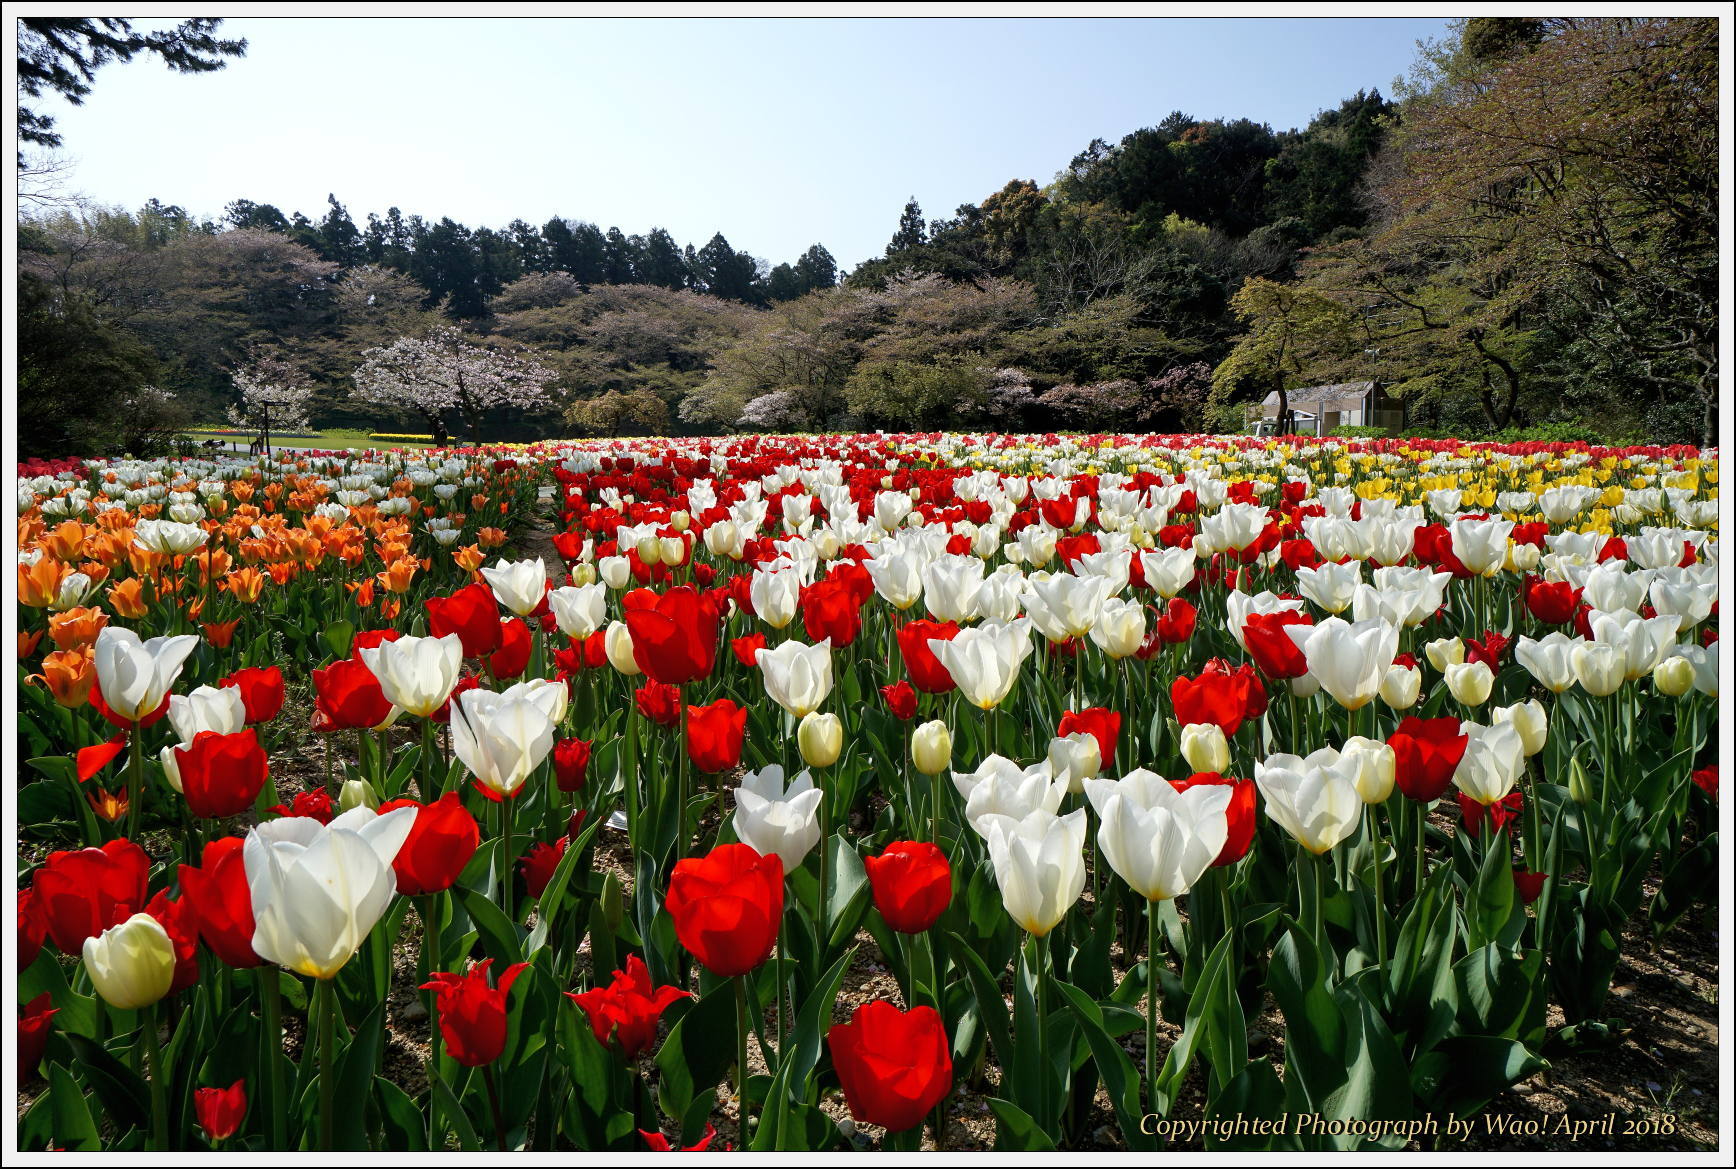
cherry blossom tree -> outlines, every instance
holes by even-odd
[[[230,377],[240,400],[228,407],[228,419],[235,426],[257,432],[259,445],[269,455],[271,433],[274,426],[281,430],[306,427],[310,424],[309,408],[315,388],[304,373],[288,362],[268,353],[254,351],[245,365],[232,371]]]
[[[526,409],[544,405],[557,374],[528,357],[476,345],[452,327],[440,326],[419,337],[402,337],[389,345],[370,349],[363,354],[363,363],[353,372],[354,398],[361,401],[406,408],[421,414],[438,433],[443,433],[445,411],[458,410],[475,440],[479,440],[482,412],[498,405]]]

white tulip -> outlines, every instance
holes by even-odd
[[[406,807],[381,815],[359,806],[323,825],[313,817],[285,817],[268,821],[249,830],[242,850],[255,923],[252,948],[262,957],[291,971],[321,979],[334,977],[367,938],[392,901],[397,887],[392,863],[409,834],[420,809]]]
[[[1019,819],[1003,815],[984,816],[982,827],[1005,909],[1019,927],[1037,938],[1046,935],[1058,924],[1082,893],[1085,881],[1083,850],[1088,822],[1083,808],[1061,817],[1040,808]]]
[[[764,856],[778,856],[787,875],[799,868],[806,855],[821,841],[818,814],[823,792],[813,784],[810,773],[804,770],[786,787],[783,769],[774,763],[756,772],[747,772],[733,794],[736,807],[734,830],[738,839]]]
[[[1144,769],[1135,769],[1118,781],[1095,779],[1086,782],[1086,793],[1101,819],[1097,839],[1108,865],[1134,890],[1149,901],[1173,899],[1187,892],[1216,859],[1227,841],[1229,828],[1227,814],[1234,790],[1230,785],[1199,784],[1180,792],[1164,778]]]

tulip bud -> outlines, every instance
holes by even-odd
[[[1618,690],[1626,679],[1625,670],[1625,655],[1621,647],[1602,643],[1587,643],[1575,646],[1571,653],[1572,666],[1581,687],[1588,693],[1596,697],[1608,696]]]
[[[1488,700],[1492,691],[1494,675],[1487,663],[1480,662],[1460,663],[1447,666],[1444,672],[1448,690],[1456,701],[1468,706],[1479,706]]]
[[[933,776],[949,769],[952,755],[952,742],[949,729],[943,721],[935,720],[919,725],[912,734],[911,747],[913,761],[918,771],[925,775]]]
[[[1576,757],[1571,762],[1568,781],[1568,790],[1570,797],[1574,802],[1583,805],[1591,801],[1593,797],[1592,785],[1582,762]]]
[[[1685,694],[1692,688],[1695,678],[1695,673],[1692,662],[1684,656],[1672,656],[1659,663],[1652,672],[1653,687],[1660,693],[1670,697],[1679,697]]]
[[[805,715],[798,726],[798,743],[803,760],[811,767],[826,767],[836,762],[843,748],[843,726],[838,716],[828,713],[811,712]]]
[[[824,560],[834,560],[842,551],[843,545],[837,533],[828,527],[813,534],[811,541],[818,556]]]
[[[1548,730],[1547,712],[1539,701],[1533,699],[1506,707],[1496,708],[1493,713],[1495,722],[1512,722],[1519,731],[1525,756],[1532,757],[1542,750],[1547,740]]]
[[[610,622],[605,634],[605,652],[609,662],[621,675],[628,677],[638,676],[642,672],[635,660],[631,635],[627,627],[622,621]]]
[[[691,518],[690,513],[684,510],[679,510],[672,513],[670,517],[670,526],[679,532],[685,532],[689,527]]]
[[[1392,748],[1384,742],[1360,736],[1354,736],[1347,740],[1341,753],[1342,757],[1356,760],[1359,768],[1355,783],[1359,795],[1365,804],[1378,804],[1384,802],[1394,790],[1396,774],[1396,759]]]
[[[1414,705],[1420,697],[1421,671],[1396,664],[1389,668],[1381,684],[1380,693],[1381,700],[1393,710],[1406,710]]]
[[[175,757],[175,753],[182,745],[173,743],[162,749],[159,758],[165,778],[168,783],[175,792],[182,793],[184,789]]]
[[[661,561],[667,567],[677,567],[685,563],[687,559],[687,548],[685,540],[680,536],[659,537],[659,553]]]
[[[1066,736],[1053,738],[1047,753],[1047,761],[1056,778],[1067,777],[1071,794],[1083,794],[1085,780],[1096,778],[1102,765],[1100,745],[1094,735],[1086,732],[1075,732]]]
[[[598,568],[601,578],[611,590],[619,591],[626,588],[631,580],[631,566],[625,556],[606,556],[599,559]]]
[[[84,966],[96,990],[109,1005],[119,1010],[134,1010],[156,1003],[169,993],[175,972],[176,960],[174,945],[163,926],[149,914],[139,913],[83,942]]]
[[[573,566],[569,573],[571,583],[575,586],[584,586],[594,583],[597,578],[595,567],[588,563],[580,563]]]
[[[1193,772],[1225,772],[1230,762],[1230,753],[1227,741],[1220,727],[1212,723],[1196,723],[1183,726],[1181,736],[1181,753]]]
[[[1515,542],[1510,545],[1507,558],[1507,569],[1515,573],[1526,573],[1534,571],[1541,558],[1541,550],[1533,544]]]
[[[647,565],[658,565],[661,561],[661,544],[656,534],[647,534],[638,539],[635,546],[635,551],[640,561]]]
[[[339,797],[339,808],[342,813],[359,806],[363,806],[376,811],[379,805],[379,800],[372,787],[367,781],[358,778],[345,781],[341,787]]]
[[[1465,647],[1462,641],[1456,637],[1435,640],[1425,644],[1425,653],[1428,660],[1436,670],[1445,673],[1450,665],[1462,664],[1465,660]]]

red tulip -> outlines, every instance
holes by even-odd
[[[276,804],[267,811],[282,817],[304,817],[316,819],[323,824],[329,824],[336,812],[331,794],[322,788],[308,791],[296,792],[289,805]]]
[[[97,848],[53,852],[32,877],[33,899],[46,924],[46,933],[61,954],[80,956],[84,941],[142,911],[148,901],[149,858],[138,845],[121,838]]]
[[[635,691],[635,704],[640,714],[660,726],[668,727],[678,725],[681,715],[681,699],[679,686],[649,681]]]
[[[1713,765],[1693,771],[1690,777],[1693,783],[1702,789],[1707,795],[1715,800],[1718,793],[1718,765]]]
[[[491,987],[488,982],[488,969],[493,959],[485,959],[464,973],[433,973],[421,989],[434,991],[441,1035],[452,1058],[463,1066],[474,1067],[492,1064],[503,1053],[507,1037],[507,997],[513,983],[529,963],[514,963],[502,972],[498,985]]]
[[[890,712],[901,721],[907,721],[913,718],[917,712],[918,697],[915,690],[907,680],[901,680],[896,683],[880,687],[880,691]]]
[[[350,644],[350,655],[352,659],[359,661],[360,650],[367,648],[376,648],[381,644],[399,639],[402,635],[401,631],[391,628],[374,630],[366,630],[355,633]]]
[[[741,664],[749,668],[757,668],[757,651],[767,647],[767,640],[764,634],[757,632],[730,640],[731,652]]]
[[[708,676],[713,669],[720,621],[719,611],[711,600],[690,585],[671,589],[656,600],[655,606],[645,606],[625,609],[625,621],[632,638],[635,661],[643,672],[657,682],[680,685]]]
[[[1212,863],[1213,867],[1231,865],[1241,860],[1250,849],[1257,826],[1256,808],[1257,800],[1257,786],[1253,780],[1227,777],[1215,772],[1194,773],[1186,779],[1169,781],[1177,791],[1185,791],[1192,787],[1202,785],[1226,785],[1232,788],[1232,797],[1227,809],[1229,831],[1224,847]]]
[[[325,669],[312,671],[316,705],[313,730],[320,731],[374,728],[387,720],[393,709],[391,702],[387,700],[374,673],[360,660],[350,658],[334,662]]]
[[[17,899],[17,933],[18,943],[17,970],[22,971],[35,962],[47,937],[47,922],[40,909],[33,888],[26,887],[18,890]]]
[[[127,733],[122,731],[103,743],[79,749],[75,755],[76,773],[81,784],[100,772],[111,762],[126,750],[128,739]]]
[[[1092,707],[1076,711],[1065,711],[1056,732],[1058,737],[1066,737],[1075,733],[1089,733],[1097,740],[1101,764],[1107,768],[1114,759],[1122,720],[1121,714],[1101,707]]]
[[[198,982],[199,971],[197,948],[199,939],[196,914],[191,903],[183,899],[169,900],[166,890],[161,890],[148,902],[143,911],[158,922],[170,939],[175,953],[176,965],[169,993],[173,994]]]
[[[640,1129],[639,1133],[646,1143],[648,1150],[654,1152],[670,1152],[677,1151],[666,1137],[659,1132],[652,1132]],[[703,1136],[692,1146],[684,1146],[678,1151],[706,1151],[717,1135],[717,1130],[708,1122]],[[730,1151],[728,1146],[725,1151]]]
[[[257,724],[270,721],[281,711],[285,697],[285,682],[279,666],[251,667],[240,669],[220,680],[219,687],[233,687],[240,691],[244,707],[246,724]]]
[[[228,1089],[201,1087],[195,1090],[193,1103],[197,1122],[210,1142],[217,1143],[227,1139],[238,1131],[245,1116],[248,1103],[244,1079],[237,1079]]]
[[[1499,675],[1501,666],[1500,659],[1512,639],[1492,630],[1486,632],[1482,640],[1466,637],[1464,643],[1466,648],[1465,659],[1467,664],[1481,661],[1487,665],[1494,674]]]
[[[1453,775],[1467,748],[1468,737],[1460,731],[1460,720],[1450,717],[1430,719],[1405,717],[1387,741],[1394,753],[1396,786],[1408,797],[1426,804],[1440,798],[1450,784]]]
[[[252,807],[267,779],[267,756],[252,727],[230,734],[200,731],[189,746],[175,748],[173,757],[189,812],[197,819],[215,819],[239,814]]]
[[[1551,624],[1566,624],[1572,621],[1578,607],[1583,590],[1574,588],[1570,582],[1554,582],[1535,577],[1527,577],[1523,588],[1524,600],[1527,608],[1538,620]]]
[[[592,751],[593,741],[575,738],[569,738],[556,741],[552,753],[556,786],[559,791],[567,793],[579,791],[583,785]]]
[[[529,626],[524,621],[511,617],[500,620],[501,646],[489,656],[489,669],[495,678],[505,680],[517,678],[525,672],[532,656],[533,640]]]
[[[519,861],[520,872],[524,880],[527,895],[532,898],[540,897],[551,880],[571,841],[571,836],[562,836],[553,844],[539,843],[532,847]]]
[[[598,1042],[606,1047],[614,1039],[623,1058],[630,1063],[636,1060],[656,1042],[659,1019],[667,1007],[680,999],[693,997],[690,991],[673,986],[653,987],[645,963],[636,955],[629,955],[625,971],[615,970],[610,986],[598,987],[582,993],[565,992],[584,1012]]]
[[[1166,645],[1183,644],[1192,638],[1197,623],[1197,608],[1183,598],[1175,597],[1168,601],[1154,625],[1158,641]]]
[[[1177,676],[1171,684],[1171,696],[1177,719],[1181,725],[1210,723],[1218,726],[1227,738],[1233,737],[1247,718],[1258,716],[1251,713],[1256,701],[1252,691],[1259,690],[1258,704],[1262,713],[1264,708],[1264,693],[1249,667],[1247,672],[1215,670],[1209,665],[1197,678]]]
[[[491,588],[479,581],[459,589],[450,596],[429,598],[425,603],[429,615],[428,628],[431,636],[440,637],[455,633],[460,636],[464,658],[477,659],[488,656],[500,648],[505,622],[501,622],[499,606]]]
[[[725,698],[704,706],[687,706],[687,751],[692,762],[702,772],[715,773],[733,770],[741,761],[748,710]]]
[[[1462,814],[1463,826],[1467,834],[1474,839],[1480,837],[1485,816],[1496,832],[1503,830],[1509,822],[1519,816],[1523,803],[1523,793],[1514,790],[1501,800],[1486,806],[1462,793],[1457,793],[1457,800]]]
[[[244,838],[231,836],[208,842],[204,847],[200,867],[180,865],[177,879],[182,892],[182,901],[190,907],[200,939],[225,965],[236,968],[250,968],[264,964],[264,960],[252,948],[252,938],[255,928],[251,899],[243,857]]]
[[[833,1063],[855,1121],[883,1126],[890,1132],[900,1132],[918,1126],[928,1114],[951,1090],[953,1079],[950,1045],[941,1016],[930,1006],[919,1006],[906,1012],[880,999],[859,1005],[849,1023],[833,1025],[826,1035]]]
[[[853,642],[861,627],[861,600],[848,580],[835,576],[830,576],[802,590],[800,604],[805,631],[813,644],[830,637],[834,647],[848,646]]]
[[[408,896],[424,896],[450,889],[480,846],[480,830],[476,820],[454,790],[425,805],[406,798],[388,801],[379,807],[380,815],[404,807],[418,808],[409,834],[393,860],[398,892]]]
[[[1243,626],[1243,635],[1246,647],[1256,666],[1267,677],[1276,680],[1297,678],[1309,673],[1306,658],[1295,642],[1284,630],[1289,625],[1312,625],[1314,620],[1308,614],[1291,610],[1283,610],[1278,612],[1249,614]]]
[[[605,632],[599,629],[584,639],[568,639],[568,647],[554,651],[554,657],[557,668],[563,676],[577,675],[584,670],[599,668],[607,664]]]
[[[44,991],[19,1008],[18,1026],[17,1079],[21,1085],[33,1076],[45,1051],[52,1018],[59,1010],[51,1005],[52,997],[50,992]]]
[[[678,861],[670,878],[665,904],[673,919],[678,941],[715,975],[726,977],[748,973],[766,960],[776,941],[784,903],[783,867],[777,856],[762,856],[746,844],[732,843],[715,847],[705,856]]]
[[[927,644],[931,640],[951,640],[957,636],[960,627],[955,623],[919,619],[910,621],[898,628],[896,635],[905,669],[910,681],[918,690],[933,694],[951,692],[957,684]]]
[[[1548,878],[1548,874],[1516,868],[1511,871],[1516,890],[1525,904],[1529,905],[1535,902],[1540,895],[1544,884]]]
[[[917,934],[929,929],[950,904],[952,892],[952,872],[946,856],[934,843],[899,841],[888,844],[879,857],[865,857],[863,862],[870,885],[875,906],[889,927],[900,933]]]

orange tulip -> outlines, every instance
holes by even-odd
[[[207,641],[215,648],[224,649],[229,647],[240,621],[239,618],[225,622],[203,623]]]
[[[347,582],[346,587],[352,592],[352,598],[357,606],[361,608],[367,608],[371,606],[374,600],[374,582],[371,578],[362,582]]]
[[[31,633],[19,632],[17,636],[18,657],[21,661],[27,659],[34,654],[44,634],[44,630],[38,630]]]
[[[18,567],[18,599],[21,604],[34,608],[44,608],[57,599],[60,582],[69,573],[69,569],[59,561],[43,554],[34,564],[28,565],[20,563]]]
[[[144,598],[142,581],[135,577],[120,582],[107,590],[107,595],[110,605],[120,617],[131,619],[136,619],[144,616],[149,608]]]
[[[49,633],[56,646],[63,650],[94,644],[101,631],[108,623],[108,616],[101,608],[80,606],[49,617]]]
[[[96,529],[72,520],[67,520],[56,526],[43,538],[43,545],[48,552],[63,561],[72,561],[79,558],[85,539],[95,533]]]
[[[397,597],[393,597],[383,600],[381,607],[381,614],[388,621],[395,620],[401,611],[402,601]]]
[[[453,558],[459,567],[470,573],[475,574],[486,560],[486,555],[477,544],[472,544],[461,547],[453,552]]]
[[[230,570],[233,564],[233,558],[223,549],[208,547],[193,557],[201,583],[207,582],[213,577],[223,578]]]
[[[485,548],[497,547],[505,544],[508,537],[506,532],[502,529],[491,527],[484,527],[478,533],[478,540],[481,546]]]
[[[129,795],[124,788],[112,793],[98,786],[87,794],[87,799],[97,815],[107,822],[114,823],[126,818],[129,807]]]
[[[231,481],[229,490],[235,499],[244,503],[251,500],[255,489],[252,482],[240,480]]]
[[[259,598],[264,586],[265,577],[258,569],[250,566],[228,575],[222,585],[233,594],[235,598],[245,604],[254,604]]]
[[[385,571],[376,574],[376,578],[387,591],[396,594],[401,594],[407,591],[420,565],[414,558],[403,556],[392,560]]]
[[[56,702],[65,707],[76,708],[86,704],[97,676],[92,651],[86,647],[52,652],[43,659],[41,673],[30,675],[27,680],[44,685],[49,689]]]
[[[280,586],[287,585],[297,574],[298,570],[297,565],[292,562],[281,562],[268,565],[268,572],[274,582]]]
[[[93,586],[99,584],[108,579],[110,571],[108,566],[99,562],[91,561],[86,561],[79,566],[79,571],[89,577]]]

